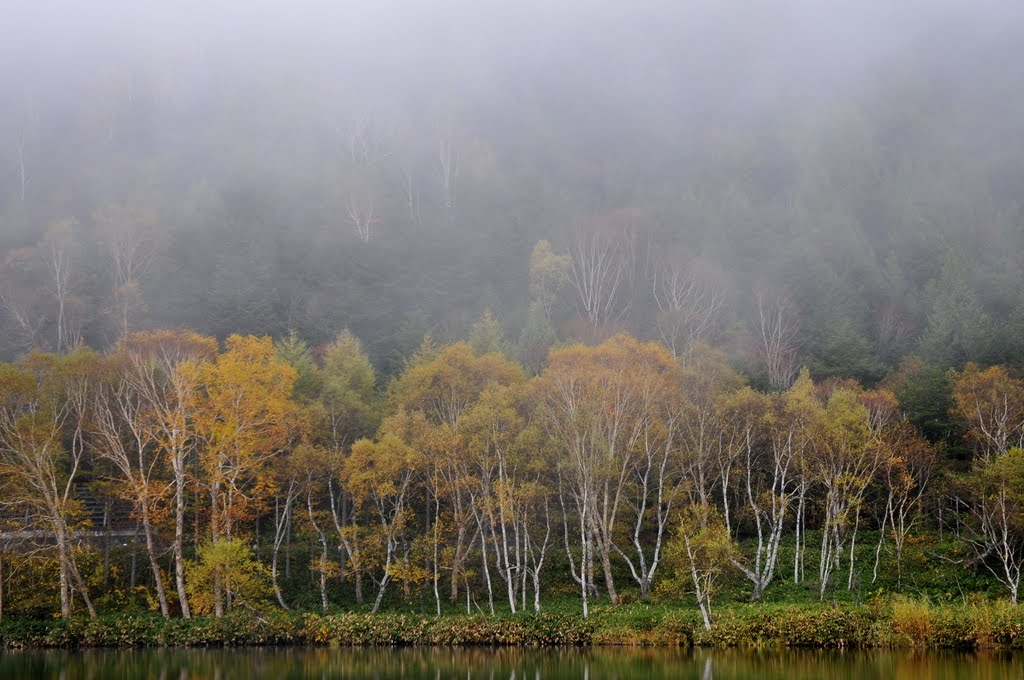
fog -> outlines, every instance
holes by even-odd
[[[584,292],[567,279],[544,318],[556,340],[593,339],[619,330],[665,339],[657,272],[676,272],[722,300],[699,339],[723,348],[737,364],[759,375],[757,301],[791,317],[800,361],[818,374],[878,380],[912,354],[946,367],[970,360],[1018,363],[1024,358],[1020,191],[1024,178],[1024,74],[1021,67],[1024,6],[1011,1],[723,2],[258,2],[9,2],[0,31],[0,352],[8,360],[33,347],[61,352],[74,342],[109,347],[124,331],[182,325],[218,335],[297,333],[318,347],[348,327],[366,343],[382,372],[391,374],[428,333],[442,341],[462,337],[486,309],[498,318],[514,354],[531,319],[530,252],[541,239],[580,262],[581,244],[608,241],[620,280],[605,319],[588,318]]]

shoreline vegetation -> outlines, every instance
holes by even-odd
[[[0,623],[1,649],[290,646],[415,646],[460,647],[648,646],[771,649],[778,648],[843,649],[891,648],[970,650],[1024,650],[1024,610],[1005,602],[930,605],[925,599],[896,598],[878,598],[865,604],[756,604],[727,606],[718,611],[710,631],[705,629],[697,609],[639,604],[593,607],[587,620],[578,613],[548,612],[493,616],[456,614],[435,616],[406,613],[379,613],[351,612],[332,614],[285,612],[259,613],[237,611],[221,618],[165,619],[150,613],[42,620],[8,619]]]

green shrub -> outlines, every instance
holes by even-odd
[[[235,609],[223,618],[164,619],[153,613],[128,613],[103,617],[35,620],[5,618],[0,624],[0,648],[142,647],[151,646],[183,647],[302,644],[356,646],[430,645],[435,646],[526,646],[663,645],[731,647],[803,647],[814,648],[921,647],[955,649],[1024,649],[1024,608],[1009,603],[978,600],[972,603],[935,605],[924,599],[897,598],[888,602],[877,597],[867,605],[777,605],[764,603],[737,605],[717,610],[712,631],[705,630],[697,609],[645,604],[595,607],[589,620],[572,610],[499,616],[467,615],[427,616],[409,613],[373,614],[353,612],[326,615]]]

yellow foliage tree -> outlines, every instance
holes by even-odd
[[[203,389],[195,395],[194,422],[203,442],[200,459],[210,503],[210,534],[214,543],[222,539],[232,540],[236,523],[247,516],[256,494],[247,493],[249,488],[259,483],[265,464],[285,449],[296,433],[293,418],[297,412],[291,396],[296,375],[294,368],[278,358],[270,337],[232,336],[227,339],[226,348],[214,361],[190,365]],[[220,587],[215,587],[215,612],[219,617],[224,612]]]

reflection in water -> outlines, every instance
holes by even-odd
[[[825,678],[864,680],[879,678],[965,680],[989,680],[1024,677],[1024,658],[1006,654],[962,654],[906,651],[692,650],[613,648],[543,650],[525,649],[374,648],[370,649],[285,648],[277,649],[195,650],[91,650],[79,652],[0,652],[0,678],[29,678],[81,680],[158,678],[162,680],[290,680],[366,679],[381,680],[628,680],[692,678],[698,680],[747,680],[752,678],[806,680]]]

